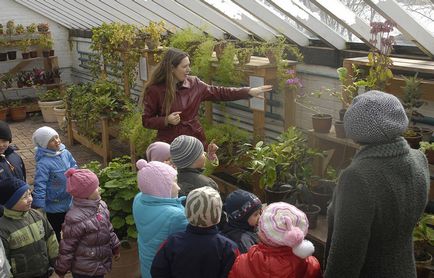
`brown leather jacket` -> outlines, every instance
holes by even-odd
[[[176,96],[171,108],[170,113],[181,111],[181,122],[177,125],[171,125],[165,126],[165,119],[166,115],[163,106],[166,87],[165,84],[154,85],[149,88],[144,98],[144,113],[142,117],[143,126],[146,128],[158,129],[156,141],[163,141],[170,144],[178,135],[189,135],[195,137],[205,144],[206,138],[202,127],[199,121],[198,112],[202,101],[229,101],[250,98],[249,91],[250,87],[234,88],[207,85],[198,78],[193,76],[189,76],[181,85],[177,87]]]

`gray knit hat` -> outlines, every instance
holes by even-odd
[[[203,144],[196,138],[191,136],[184,135],[180,135],[174,139],[170,146],[170,153],[172,161],[177,168],[187,168],[190,166],[203,154],[204,150]]]
[[[344,116],[344,124],[347,137],[359,143],[378,143],[390,141],[401,135],[406,129],[408,125],[408,120],[403,106],[397,97],[387,93],[373,90],[365,93],[354,98],[352,104]]]
[[[189,222],[192,226],[201,227],[209,227],[218,224],[220,221],[222,209],[222,201],[220,195],[216,190],[208,186],[204,186],[206,187],[201,187],[194,190],[189,193],[186,200],[185,210],[185,214]]]

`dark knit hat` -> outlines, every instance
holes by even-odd
[[[229,219],[235,221],[246,220],[256,211],[262,207],[262,204],[258,197],[250,192],[239,189],[229,194],[226,199],[224,206],[226,212],[227,212]]]
[[[391,141],[401,135],[407,129],[408,121],[404,108],[398,98],[390,94],[374,90],[362,94],[354,98],[352,104],[349,108],[344,117],[344,124],[347,137],[359,143],[363,143],[367,144],[374,143],[379,143]]]
[[[6,122],[2,121],[0,121],[0,139],[8,140],[10,143],[12,140],[12,134],[9,126]]]
[[[187,168],[190,166],[203,154],[204,150],[203,144],[197,138],[190,136],[184,135],[180,135],[174,139],[170,146],[170,153],[172,161],[177,168]]]
[[[27,183],[20,179],[13,177],[9,177],[0,181],[0,204],[7,208],[7,209],[11,209],[20,199],[23,195],[30,187]]]

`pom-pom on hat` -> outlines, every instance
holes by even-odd
[[[10,143],[12,140],[12,134],[9,126],[6,122],[2,121],[0,121],[0,139],[8,140]]]
[[[68,193],[75,198],[86,199],[99,187],[99,181],[97,176],[91,171],[87,169],[79,169],[71,168],[64,173],[67,178],[67,182],[66,189]]]
[[[222,209],[222,201],[220,195],[216,190],[208,186],[204,186],[206,187],[201,187],[194,190],[189,193],[186,200],[185,210],[185,214],[189,222],[192,226],[201,227],[209,227],[218,224],[220,220]]]
[[[181,169],[183,168],[187,168],[193,164],[204,152],[204,148],[202,143],[197,138],[190,136],[184,135],[180,135],[174,139],[170,146],[170,153],[172,161],[176,167]]]
[[[164,162],[170,159],[170,144],[163,142],[158,141],[149,145],[146,151],[146,157],[148,161],[157,161]]]
[[[262,204],[258,197],[250,192],[239,189],[229,194],[226,199],[224,206],[225,210],[228,215],[230,221],[237,221],[237,222],[246,220],[256,211],[262,207]]]
[[[173,185],[177,176],[177,172],[174,168],[163,162],[155,161],[148,162],[143,159],[139,159],[136,163],[138,170],[137,176],[138,184],[139,188],[142,193],[158,197],[165,198],[171,198],[171,193]]]
[[[54,136],[58,135],[57,131],[52,128],[47,126],[44,126],[39,128],[33,133],[32,140],[35,146],[38,147],[47,148],[47,146],[49,142]]]
[[[346,112],[344,118],[344,125],[347,137],[352,139],[357,142],[366,144],[375,143],[379,143],[391,141],[401,135],[407,129],[408,121],[404,108],[398,98],[390,94],[374,90],[362,94],[354,98],[352,104]]]
[[[13,177],[9,177],[0,181],[0,204],[9,209],[13,208],[18,201],[20,200],[23,195],[30,187],[27,183],[20,179]]]

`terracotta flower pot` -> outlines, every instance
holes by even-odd
[[[16,106],[18,107],[13,107],[9,108],[10,118],[11,116],[12,121],[18,122],[19,121],[24,121],[26,118],[26,107],[24,106]]]

